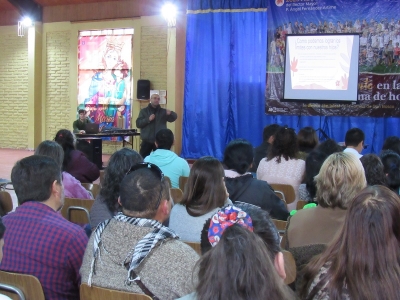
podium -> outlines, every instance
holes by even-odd
[[[102,140],[101,138],[93,137],[78,137],[77,140],[76,148],[84,153],[90,161],[97,165],[100,171],[103,168],[102,163]]]

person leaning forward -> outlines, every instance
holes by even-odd
[[[160,96],[157,94],[153,94],[150,99],[149,105],[145,108],[141,109],[138,117],[136,120],[136,127],[142,129],[140,133],[142,141],[139,153],[144,158],[150,154],[152,150],[156,150],[155,141],[155,136],[158,131],[166,128],[166,122],[174,122],[177,118],[177,114],[169,109],[165,109],[160,107]]]

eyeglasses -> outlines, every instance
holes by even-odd
[[[160,168],[154,164],[150,163],[148,163],[142,162],[144,163],[139,163],[132,166],[126,174],[127,175],[131,173],[140,169],[150,169],[160,180],[160,191],[156,206],[155,208],[158,209],[159,206],[161,201],[162,193],[163,188],[162,183],[164,179],[164,175]]]

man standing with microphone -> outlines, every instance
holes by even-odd
[[[140,135],[142,140],[139,153],[144,158],[149,155],[152,151],[156,149],[154,142],[156,134],[159,130],[167,128],[166,122],[174,122],[177,118],[177,114],[171,110],[165,109],[160,107],[160,96],[156,94],[151,95],[151,96],[149,105],[145,108],[141,109],[138,117],[136,120],[136,126],[141,129]]]

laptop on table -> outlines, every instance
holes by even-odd
[[[98,134],[99,132],[99,124],[95,123],[86,123],[85,126],[85,130],[86,134]]]

